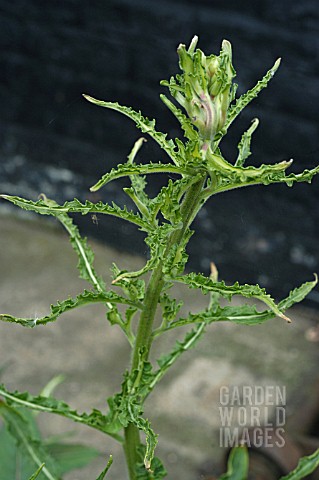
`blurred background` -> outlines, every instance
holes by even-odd
[[[207,53],[218,53],[223,37],[233,43],[233,62],[237,72],[238,94],[254,86],[280,55],[283,63],[267,89],[240,115],[221,147],[228,161],[235,160],[238,141],[254,117],[260,118],[260,125],[253,138],[250,162],[256,165],[295,158],[291,170],[297,173],[318,163],[318,9],[314,0],[215,1],[158,1],[134,0],[80,1],[0,0],[0,40],[1,48],[0,81],[0,190],[5,193],[22,195],[35,200],[42,191],[59,202],[75,198],[129,203],[121,190],[125,183],[114,182],[93,196],[88,189],[100,176],[118,163],[123,163],[133,143],[141,134],[129,119],[115,112],[93,106],[80,97],[82,93],[130,106],[157,120],[157,128],[168,133],[173,138],[179,134],[176,120],[160,101],[159,94],[165,90],[158,82],[178,72],[176,49],[179,43],[189,44],[194,34],[199,35],[199,47]],[[276,296],[283,296],[294,286],[312,278],[312,273],[319,270],[318,227],[319,178],[314,178],[312,186],[300,184],[291,189],[286,186],[253,187],[214,198],[202,211],[196,223],[196,234],[192,237],[189,249],[191,267],[208,274],[210,261],[216,262],[221,277],[246,283],[258,283]],[[147,254],[143,237],[134,227],[112,218],[99,216],[97,223],[88,215],[77,219],[82,231],[120,249]],[[157,145],[150,138],[140,154],[141,161],[165,161]],[[155,193],[165,179],[153,176],[149,191]],[[314,290],[307,300],[314,306],[319,303],[319,292]],[[2,209],[10,208],[2,202]]]

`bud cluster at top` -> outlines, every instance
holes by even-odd
[[[234,84],[232,89],[232,81],[236,73],[232,65],[232,53],[230,41],[224,40],[222,43],[222,49],[219,56],[213,55],[207,56],[199,49],[195,50],[198,38],[194,37],[188,49],[182,44],[178,47],[179,63],[181,69],[184,73],[171,78],[169,83],[165,81],[161,83],[169,87],[171,94],[176,100],[186,111],[193,125],[197,127],[201,138],[205,141],[213,141],[216,133],[222,129],[226,120],[228,107],[234,97],[236,84]]]

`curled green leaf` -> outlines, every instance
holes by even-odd
[[[236,100],[235,104],[230,107],[227,114],[227,118],[224,129],[223,136],[231,124],[244,108],[255,98],[256,98],[261,91],[262,90],[267,87],[268,84],[280,66],[281,58],[278,58],[272,68],[268,70],[264,77],[259,81],[257,83],[253,88],[249,90],[244,94]]]
[[[61,214],[74,213],[80,213],[83,215],[90,213],[95,213],[111,215],[126,220],[135,224],[143,230],[148,231],[149,227],[147,223],[137,214],[131,211],[128,211],[126,207],[122,209],[113,202],[112,205],[104,204],[102,201],[95,204],[87,200],[83,205],[77,198],[70,202],[66,202],[62,205],[59,205],[52,201],[48,205],[48,202],[42,199],[35,202],[30,200],[15,196],[6,195],[2,194],[0,197],[16,205],[25,210],[33,211],[39,214],[57,216]]]
[[[319,467],[319,448],[313,454],[304,457],[300,459],[296,468],[291,472],[287,475],[280,478],[280,480],[300,480],[307,477]]]
[[[142,114],[133,110],[132,108],[119,105],[118,103],[102,101],[85,94],[82,94],[84,98],[95,105],[115,110],[127,116],[134,121],[136,125],[142,132],[147,134],[154,139],[173,161],[176,162],[176,158],[175,145],[173,141],[166,138],[167,134],[164,134],[155,130],[155,120],[150,120],[147,118],[142,116]]]
[[[247,480],[249,463],[248,449],[244,446],[239,446],[233,448],[230,453],[227,464],[227,472],[218,479],[220,480]]]
[[[252,136],[259,124],[259,122],[258,118],[255,118],[252,122],[252,123],[248,130],[243,134],[240,142],[238,145],[238,149],[239,151],[237,159],[235,163],[235,167],[239,167],[243,166],[245,161],[251,154],[250,147]]]
[[[204,294],[211,292],[215,292],[228,299],[229,300],[235,295],[240,295],[249,298],[255,298],[261,301],[271,308],[274,314],[284,319],[288,322],[291,320],[282,312],[280,310],[271,297],[265,290],[257,285],[241,285],[237,282],[231,286],[227,286],[224,282],[215,282],[209,278],[200,274],[190,273],[190,274],[178,277],[173,280],[184,283],[188,285],[192,288],[200,288]]]
[[[179,167],[171,164],[157,163],[144,164],[139,165],[128,163],[125,164],[120,164],[115,168],[111,169],[111,171],[102,176],[100,180],[96,184],[89,189],[92,191],[97,191],[111,181],[125,176],[140,175],[156,173],[171,173],[182,174],[186,172]]]
[[[56,320],[59,316],[68,311],[86,305],[97,303],[123,304],[140,308],[143,306],[137,301],[132,301],[121,296],[111,291],[105,293],[99,292],[101,293],[91,292],[86,290],[74,298],[70,298],[61,302],[59,302],[55,305],[50,305],[51,312],[50,314],[40,318],[21,318],[6,314],[0,314],[0,321],[12,323],[17,323],[23,326],[32,328],[38,325],[43,325]]]
[[[119,429],[118,426],[113,424],[111,417],[111,412],[107,415],[102,414],[99,410],[93,409],[91,413],[84,413],[80,414],[75,410],[70,408],[68,404],[63,401],[58,400],[52,397],[34,396],[27,392],[9,392],[4,385],[0,385],[0,396],[4,397],[8,406],[15,405],[26,407],[36,411],[52,413],[68,418],[76,422],[81,423],[108,434],[121,442],[121,438],[118,434]],[[0,409],[4,407],[0,401]]]

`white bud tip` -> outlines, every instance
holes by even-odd
[[[279,68],[281,61],[281,57],[279,57],[276,61],[274,65],[273,70],[275,71]]]
[[[225,39],[222,42],[222,49],[224,50],[226,49],[231,50],[231,45],[230,41],[229,41]]]
[[[193,53],[194,53],[196,47],[198,42],[198,36],[195,35],[192,40],[190,45],[188,49],[188,53],[192,54]]]

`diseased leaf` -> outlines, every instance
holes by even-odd
[[[153,222],[160,211],[165,219],[169,221],[175,228],[180,228],[182,224],[181,213],[181,207],[180,203],[183,196],[188,189],[202,177],[202,174],[200,174],[189,176],[185,176],[180,179],[173,181],[169,178],[167,186],[163,186],[157,196],[153,199],[151,201],[149,205],[149,212]]]
[[[131,175],[129,176],[131,183],[131,188],[124,188],[123,191],[128,194],[131,199],[133,200],[143,217],[147,220],[151,219],[150,218],[149,208],[150,200],[148,196],[145,192],[146,183],[145,176],[135,175]],[[146,139],[142,137],[136,141],[128,157],[128,164],[133,164],[136,156],[143,143]]]
[[[133,288],[137,278],[143,275],[149,271],[155,269],[155,268],[163,258],[165,252],[167,239],[174,229],[172,225],[166,223],[151,231],[145,239],[145,243],[149,246],[151,254],[150,253],[150,258],[140,270],[132,272],[129,272],[125,270],[120,271],[117,267],[113,270],[113,279],[112,283],[120,286],[124,291],[129,288],[129,282],[132,281]],[[143,295],[144,293],[144,287],[143,289]]]
[[[306,169],[302,172],[300,174],[296,174],[292,173],[286,176],[283,175],[276,180],[278,184],[278,182],[285,183],[289,186],[291,187],[292,186],[294,182],[304,182],[311,183],[312,180],[315,175],[319,173],[319,165],[314,168],[310,170]]]
[[[152,460],[150,469],[146,470],[144,463],[145,450],[145,446],[142,445],[139,449],[139,453],[141,458],[136,468],[136,475],[138,480],[160,480],[167,476],[167,472],[164,467],[162,462],[158,457],[154,457]]]
[[[315,287],[318,283],[318,278],[317,274],[314,274],[315,279],[312,281],[303,283],[302,285],[290,291],[288,297],[279,302],[278,307],[283,311],[287,310],[295,304],[301,302]]]
[[[66,213],[61,213],[55,216],[62,224],[67,231],[70,237],[71,244],[78,257],[78,263],[77,267],[81,278],[88,281],[94,288],[98,292],[107,294],[106,285],[103,279],[96,272],[94,266],[94,252],[88,244],[86,238],[82,238],[77,227]],[[121,316],[115,305],[106,301],[106,305],[111,312],[113,319],[116,314],[118,320],[118,324],[122,325]],[[42,194],[43,201],[48,205],[58,207],[58,204],[54,201]]]
[[[94,203],[87,201],[83,205],[78,199],[68,202],[66,202],[62,205],[47,205],[45,201],[41,199],[35,202],[15,196],[5,195],[0,195],[0,198],[7,200],[23,209],[46,215],[58,216],[59,214],[68,213],[80,213],[83,215],[90,213],[108,214],[126,220],[135,224],[145,231],[149,231],[149,225],[141,218],[139,214],[129,211],[125,207],[122,209],[113,202],[111,206],[102,202]]]
[[[117,287],[121,287],[125,295],[133,301],[143,300],[145,292],[145,281],[138,278],[132,278],[135,276],[137,277],[140,271],[136,272],[128,272],[125,270],[120,270],[114,262],[111,269],[112,275],[112,284],[116,284]],[[128,274],[129,281],[126,276]],[[133,275],[130,274],[133,273]]]
[[[231,173],[229,173],[229,178],[225,177],[221,180],[216,188],[212,189],[208,189],[209,196],[215,194],[238,188],[255,185],[268,185],[278,183],[284,183],[290,187],[296,182],[298,183],[303,182],[311,183],[313,177],[319,173],[319,165],[311,170],[305,170],[299,174],[292,173],[286,176],[285,170],[291,165],[292,161],[289,162],[281,162],[273,165],[263,165],[257,168],[253,167],[245,167]],[[259,169],[259,172],[255,171]]]
[[[117,424],[123,427],[127,427],[130,423],[134,424],[137,428],[145,433],[146,439],[146,446],[144,460],[145,468],[149,469],[154,456],[154,452],[157,442],[157,436],[152,429],[149,420],[143,417],[143,403],[140,399],[144,398],[149,389],[149,385],[153,377],[152,367],[149,362],[144,361],[143,352],[140,351],[138,367],[130,373],[126,372],[122,386],[121,392],[108,399],[109,408],[112,413],[111,420],[115,426]]]
[[[115,110],[127,116],[134,121],[137,127],[144,133],[146,133],[152,137],[160,146],[174,162],[176,162],[175,143],[171,140],[166,139],[167,134],[164,134],[155,130],[155,120],[150,120],[147,118],[142,116],[140,112],[135,112],[132,108],[119,105],[118,103],[108,102],[98,100],[88,95],[83,94],[84,98],[90,102],[103,107]]]
[[[60,213],[55,216],[62,224],[67,231],[70,237],[71,244],[78,257],[78,265],[77,265],[81,278],[90,282],[95,289],[99,292],[106,292],[106,286],[102,278],[96,274],[93,264],[94,262],[94,252],[88,244],[86,238],[82,238],[76,225],[74,225],[73,220],[69,217],[67,213]],[[48,198],[42,193],[41,198],[48,206],[59,207],[59,205],[53,200]],[[113,308],[111,304],[107,302],[107,306],[111,309]]]
[[[188,325],[188,324],[205,322],[206,325],[216,322],[227,321],[244,325],[255,325],[263,323],[266,321],[275,317],[275,313],[271,310],[266,310],[261,312],[256,309],[255,305],[245,305],[234,306],[218,307],[212,310],[208,310],[195,314],[190,314],[185,318],[181,318],[169,324],[167,330],[178,327]]]
[[[154,456],[154,452],[158,441],[157,439],[158,435],[154,433],[151,427],[149,420],[142,417],[140,415],[136,416],[134,409],[130,409],[131,418],[130,418],[132,423],[140,430],[144,432],[146,441],[146,446],[144,460],[144,465],[147,470],[151,470],[151,466]]]
[[[162,316],[165,321],[167,324],[174,320],[183,304],[182,300],[178,303],[176,299],[172,298],[166,293],[164,293],[160,298],[160,303],[162,310]]]
[[[145,397],[150,393],[166,372],[180,356],[194,346],[195,344],[201,337],[205,331],[206,323],[203,321],[197,325],[189,332],[185,336],[184,341],[177,341],[171,352],[163,355],[159,358],[157,362],[160,368],[153,373],[153,377],[148,385],[148,388]]]
[[[296,468],[291,472],[287,475],[280,478],[280,480],[300,480],[307,477],[319,467],[319,448],[313,454],[304,457],[300,459]]]
[[[57,400],[52,397],[48,397],[34,396],[27,392],[22,393],[18,392],[10,392],[2,385],[0,385],[0,396],[3,396],[6,400],[8,406],[17,405],[32,409],[38,411],[52,413],[63,416],[72,420],[92,427],[110,435],[119,441],[122,438],[117,434],[119,429],[112,424],[111,417],[111,412],[107,415],[103,415],[100,411],[95,409],[89,414],[86,413],[80,414],[75,410],[70,408],[65,402]]]
[[[257,127],[258,127],[259,121],[256,117],[252,122],[251,126],[250,127],[242,136],[241,140],[238,145],[238,149],[239,151],[237,159],[235,163],[235,167],[240,167],[244,165],[245,161],[251,154],[250,147],[252,136]]]
[[[228,460],[227,468],[227,472],[220,477],[219,480],[247,480],[249,463],[249,458],[247,448],[244,446],[239,446],[233,448],[230,453]]]
[[[59,302],[55,305],[50,306],[51,313],[50,314],[40,318],[18,318],[8,314],[0,314],[0,320],[5,322],[21,324],[23,326],[32,328],[38,325],[43,325],[56,320],[59,316],[68,311],[76,308],[95,303],[109,303],[113,305],[120,304],[124,304],[140,308],[143,306],[138,302],[127,299],[111,291],[104,293],[97,293],[85,290],[84,292],[80,294],[75,298],[70,298],[64,301]]]
[[[159,163],[141,164],[135,164],[128,163],[124,164],[118,164],[116,168],[112,168],[109,172],[102,176],[100,180],[96,184],[89,189],[92,191],[97,191],[111,181],[125,176],[140,175],[158,173],[174,173],[182,175],[182,174],[187,172],[177,166],[170,164]]]
[[[252,89],[248,91],[236,100],[235,104],[230,107],[227,114],[227,118],[223,133],[224,135],[231,124],[239,114],[253,99],[257,97],[261,90],[265,88],[273,77],[275,73],[279,67],[281,59],[279,57],[273,66],[257,84]]]
[[[128,282],[132,281],[135,282],[137,278],[152,270],[154,270],[159,263],[164,257],[168,236],[174,231],[174,227],[169,224],[165,223],[159,226],[154,230],[150,231],[148,235],[144,240],[150,249],[150,258],[140,270],[129,272],[125,270],[119,271],[117,275],[113,275],[114,279],[112,283],[116,285],[119,284],[123,290],[124,285],[122,281],[127,282],[127,289],[128,287]]]
[[[140,462],[137,467],[136,472],[138,480],[160,480],[165,477],[167,476],[167,472],[164,467],[161,461],[158,457],[154,457],[151,463],[151,466],[149,470],[146,469],[144,463]]]
[[[87,239],[81,237],[77,226],[73,224],[72,219],[66,214],[62,214],[57,216],[69,234],[71,243],[73,248],[78,256],[78,265],[77,267],[80,273],[81,278],[88,281],[98,292],[106,292],[106,287],[105,283],[101,277],[97,275],[93,265],[94,259],[94,252],[88,244]]]
[[[199,323],[203,322],[207,325],[214,322],[226,321],[230,321],[234,323],[250,325],[254,325],[263,323],[275,317],[278,314],[273,310],[258,311],[255,305],[245,305],[227,306],[223,307],[219,306],[194,314],[190,313],[187,318],[180,318],[169,323],[164,331],[170,330],[170,329],[195,323]],[[311,282],[306,282],[299,287],[291,291],[288,297],[279,302],[277,306],[278,310],[283,314],[286,310],[295,304],[301,302],[317,284],[318,280],[317,276],[315,276],[315,280]],[[218,292],[223,296],[225,295],[218,290],[211,290]],[[164,333],[160,331],[159,333]]]
[[[133,272],[123,271],[118,277],[114,279],[112,283],[116,285],[120,282],[124,280],[128,283],[132,280],[134,281],[139,277],[143,275],[149,271],[154,269],[158,263],[159,259],[156,255],[152,254],[151,257],[141,269]]]
[[[200,288],[205,295],[209,292],[215,292],[228,299],[229,301],[235,295],[240,295],[249,298],[255,298],[263,302],[270,307],[274,314],[285,319],[287,321],[291,321],[279,309],[269,294],[267,294],[265,290],[257,285],[240,285],[237,281],[233,286],[228,286],[223,282],[215,282],[201,274],[190,273],[190,274],[174,278],[174,280],[188,285],[192,288]]]
[[[207,167],[210,174],[214,173],[217,177],[218,181],[214,189],[213,193],[217,193],[223,189],[236,188],[235,186],[247,185],[254,184],[254,182],[261,184],[269,184],[272,180],[285,173],[283,172],[291,165],[292,161],[283,161],[272,165],[264,164],[259,167],[249,166],[245,167],[241,166],[234,166],[223,158],[221,154],[214,153],[207,153]]]
[[[196,141],[198,137],[198,135],[193,126],[189,118],[178,108],[163,94],[161,94],[160,97],[163,102],[170,110],[175,116],[179,122],[185,134],[185,137],[189,139],[189,140]],[[166,82],[164,81],[160,83],[165,86]]]

